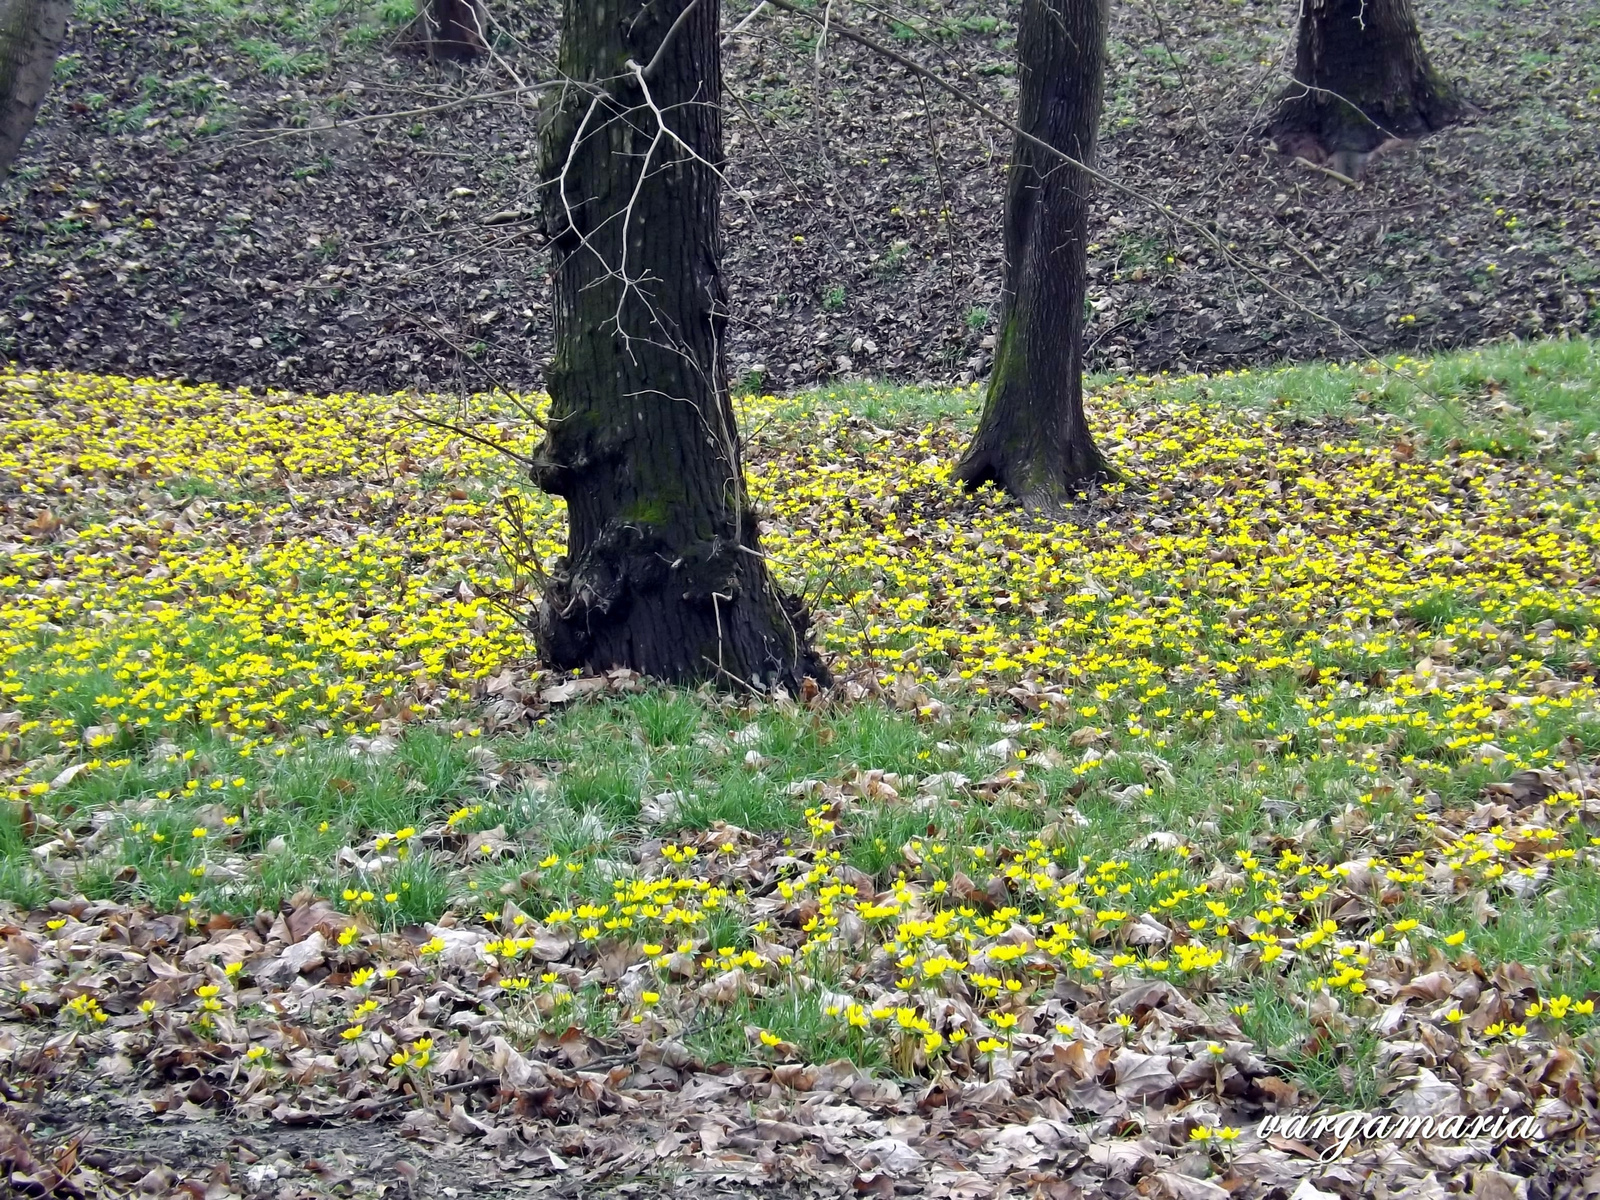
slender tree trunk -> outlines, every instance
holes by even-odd
[[[1282,145],[1315,161],[1338,154],[1367,154],[1388,140],[1413,138],[1440,129],[1457,117],[1462,107],[1455,89],[1434,70],[1425,51],[1411,0],[1302,0],[1294,84],[1284,93],[1271,131]]]
[[[426,28],[429,56],[457,61],[466,61],[483,54],[487,47],[484,9],[480,0],[427,0],[423,18]]]
[[[71,0],[0,0],[0,182],[5,179],[34,121],[52,78],[54,64],[65,34],[71,7]]]
[[[991,480],[1031,507],[1053,508],[1066,502],[1078,486],[1103,475],[1107,469],[1091,438],[1083,407],[1083,336],[1087,282],[1087,231],[1091,180],[1084,170],[1066,164],[1019,136],[1013,145],[1004,218],[1006,269],[994,365],[980,424],[955,474],[974,488]],[[1088,166],[1093,163],[1103,99],[1108,0],[1023,0],[1019,32],[1019,127]]]
[[[756,516],[747,497],[723,354],[728,305],[721,265],[720,4],[713,0],[565,0],[559,66],[572,85],[550,101],[543,132],[544,221],[553,246],[555,352],[545,376],[552,401],[549,432],[533,474],[540,487],[567,500],[570,544],[533,623],[541,650],[556,666],[596,669],[624,666],[676,682],[714,680],[796,688],[807,675],[826,682],[827,671],[807,643],[808,619],[800,602],[776,589],[759,549]]]

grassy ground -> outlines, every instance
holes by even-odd
[[[1595,743],[1597,349],[1579,341],[1496,347],[1443,359],[1176,380],[1096,380],[1095,430],[1125,479],[1058,524],[950,488],[946,476],[981,396],[868,387],[744,402],[753,485],[768,510],[766,545],[790,583],[813,599],[842,684],[801,702],[660,689],[620,676],[573,700],[532,670],[514,616],[529,596],[495,536],[517,542],[504,497],[517,495],[527,554],[558,552],[562,515],[481,444],[408,418],[412,403],[525,450],[511,397],[479,397],[467,416],[444,399],[262,397],[90,376],[0,375],[0,895],[39,926],[53,898],[79,895],[192,914],[254,914],[309,891],[332,902],[330,934],[378,947],[386,930],[476,931],[491,1007],[524,1033],[665,1028],[705,1062],[848,1057],[892,1074],[988,1070],[998,1054],[1073,1034],[1075,992],[1170,980],[1323,1098],[1371,1104],[1388,1080],[1378,1027],[1398,988],[1428,968],[1500,981],[1492,1005],[1449,997],[1425,1018],[1472,1049],[1571,1042],[1588,1055],[1600,910]],[[59,995],[40,1018],[67,1021],[70,978],[1,959],[0,985]],[[611,953],[636,964],[624,987],[568,970]]]

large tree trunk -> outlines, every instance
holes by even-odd
[[[1083,409],[1083,336],[1087,282],[1087,230],[1091,179],[1083,169],[1069,165],[1026,138],[1017,137],[1013,150],[1004,218],[1006,269],[994,366],[979,426],[955,474],[970,487],[993,481],[1031,507],[1050,508],[1064,504],[1079,485],[1103,475],[1107,469],[1092,440]],[[1087,166],[1093,163],[1103,97],[1108,6],[1106,0],[1023,0],[1019,33],[1019,127]]]
[[[555,352],[545,377],[551,397],[550,428],[533,475],[542,489],[567,499],[569,548],[542,601],[534,629],[542,653],[559,667],[630,667],[667,680],[798,686],[808,675],[825,682],[827,671],[807,643],[808,620],[800,601],[779,592],[759,551],[756,516],[747,497],[723,354],[728,306],[721,266],[720,4],[714,0],[565,0],[559,66],[572,85],[550,100],[543,133],[544,222],[553,247]]]
[[[7,177],[51,82],[55,60],[65,36],[67,21],[72,8],[71,0],[0,0],[0,182]]]
[[[1271,131],[1283,147],[1317,161],[1336,155],[1363,155],[1392,139],[1409,139],[1440,129],[1460,114],[1461,104],[1455,89],[1433,69],[1425,52],[1411,0],[1302,0],[1294,84],[1284,93]]]

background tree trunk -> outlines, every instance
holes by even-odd
[[[1441,128],[1458,116],[1461,106],[1454,88],[1433,69],[1425,52],[1411,0],[1302,0],[1294,84],[1284,93],[1271,132],[1285,148],[1317,161],[1338,154],[1367,154],[1391,138],[1413,138]]]
[[[52,78],[54,64],[64,38],[72,0],[0,0],[0,182],[6,178],[34,121]]]
[[[483,54],[487,48],[485,14],[480,0],[425,0],[423,19],[426,31],[428,51],[431,57],[464,62]]]
[[[779,593],[759,552],[756,515],[748,502],[723,356],[727,303],[721,264],[720,3],[709,0],[565,0],[559,67],[575,84],[550,100],[543,133],[544,221],[553,246],[555,354],[545,377],[552,400],[549,432],[533,476],[543,489],[567,499],[570,545],[534,622],[540,650],[557,666],[599,669],[624,666],[680,683],[713,679],[797,688],[807,674],[824,682],[828,673],[807,643],[808,619],[799,600]],[[645,84],[634,64],[653,63]],[[665,135],[650,104],[664,114]]]
[[[1076,486],[1105,474],[1105,465],[1092,440],[1084,414],[1082,385],[1090,179],[1084,171],[1065,164],[1019,136],[1015,141],[1009,173],[1004,225],[1006,269],[994,366],[980,424],[955,474],[974,488],[991,480],[1032,507],[1055,507],[1067,501]],[[1086,165],[1093,163],[1103,99],[1108,0],[1023,0],[1019,32],[1019,126]]]

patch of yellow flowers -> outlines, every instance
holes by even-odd
[[[1097,438],[1122,476],[1087,520],[1033,520],[995,497],[965,498],[948,480],[965,435],[951,419],[895,436],[838,411],[775,420],[776,398],[745,400],[751,491],[769,513],[763,545],[794,586],[820,595],[821,639],[839,663],[986,693],[1026,675],[1049,680],[1073,701],[1039,713],[1047,722],[1112,723],[1156,749],[1215,725],[1301,755],[1361,759],[1381,744],[1413,743],[1512,769],[1550,763],[1561,728],[1594,705],[1594,688],[1558,668],[1591,661],[1600,626],[1582,581],[1600,574],[1592,478],[1468,453],[1436,463],[1342,429],[1326,436],[1275,416],[1169,402],[1158,383],[1106,388],[1089,402]],[[564,548],[564,508],[524,485],[486,441],[528,454],[539,431],[519,415],[542,398],[480,397],[467,407],[442,397],[264,395],[122,377],[0,370],[0,541],[0,707],[20,712],[24,757],[60,750],[98,767],[120,730],[210,726],[250,752],[296,739],[361,732],[472,695],[475,683],[530,649],[515,616],[486,600],[513,582],[498,552],[495,488],[520,492],[537,554],[549,561]],[[13,799],[48,786],[24,770],[8,782]],[[1325,671],[1366,685],[1312,686]],[[1284,684],[1299,691],[1283,712]]]
[[[1122,477],[1081,520],[1033,520],[995,497],[962,503],[947,483],[966,433],[949,420],[894,438],[843,412],[816,412],[775,433],[769,462],[756,447],[755,490],[774,512],[763,545],[775,562],[801,564],[822,581],[822,640],[848,666],[986,692],[1029,674],[1047,680],[1074,704],[1039,705],[1048,722],[1116,724],[1154,750],[1210,728],[1275,744],[1289,755],[1359,760],[1383,744],[1439,748],[1457,763],[1494,763],[1507,771],[1550,764],[1561,723],[1592,714],[1596,690],[1581,678],[1600,638],[1595,585],[1600,514],[1590,467],[1559,471],[1470,452],[1435,462],[1393,442],[1399,429],[1305,429],[1286,417],[1170,401],[1155,383],[1107,388],[1087,401],[1097,439]],[[1365,681],[1327,687],[1328,676]]]
[[[0,512],[0,707],[22,712],[19,735],[36,753],[60,748],[100,767],[98,755],[123,729],[169,731],[199,725],[227,734],[246,753],[299,738],[370,731],[384,716],[407,720],[438,700],[464,699],[491,669],[529,650],[514,618],[484,599],[509,583],[495,548],[491,497],[469,494],[500,465],[493,451],[456,433],[418,423],[395,397],[258,395],[138,379],[0,370],[0,496],[9,496]],[[526,452],[533,428],[467,419],[469,431]],[[561,525],[556,504],[533,496],[551,532]],[[9,789],[13,799],[46,786],[24,774]],[[444,416],[446,400],[419,401]]]
[[[1270,860],[1244,849],[1210,862],[1187,844],[1125,858],[1087,859],[1036,838],[1017,848],[910,840],[905,858],[918,865],[877,895],[862,893],[836,847],[849,833],[831,833],[786,853],[768,891],[717,882],[715,863],[667,845],[642,874],[615,879],[608,898],[563,896],[559,877],[539,919],[512,908],[481,913],[490,937],[481,950],[509,990],[527,986],[523,965],[541,929],[597,954],[601,943],[649,968],[631,1018],[637,1025],[664,1005],[686,1014],[719,988],[820,995],[821,1014],[844,1037],[882,1041],[896,1055],[967,1056],[1079,1035],[1070,1023],[1054,1021],[1047,998],[1058,978],[1115,994],[1142,981],[1165,980],[1198,994],[1231,991],[1253,977],[1304,993],[1325,993],[1356,1014],[1375,1015],[1420,962],[1461,956],[1468,932],[1385,915],[1384,908],[1434,908],[1438,880],[1414,868],[1422,862],[1460,868],[1436,852],[1322,863],[1285,846]],[[1522,1004],[1515,1021],[1490,1025],[1486,1037],[1515,1040],[1539,1020],[1546,1030],[1587,1028],[1594,1001],[1561,993]],[[1357,922],[1348,916],[1377,880],[1385,898]],[[1555,882],[1541,870],[1528,880],[1522,896],[1539,895]],[[774,1049],[782,1039],[764,1029],[759,1044]],[[737,945],[717,945],[710,936],[731,937]]]

